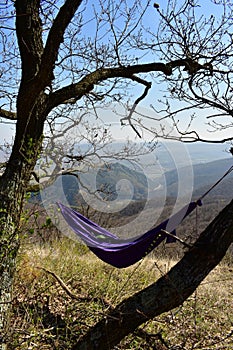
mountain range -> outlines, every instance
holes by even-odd
[[[193,193],[194,197],[198,197],[207,191],[212,185],[218,181],[231,166],[233,166],[233,158],[227,158],[225,159],[215,160],[215,161],[193,165]],[[230,188],[230,184],[233,184],[233,171],[215,188],[211,191],[210,195],[213,196],[217,195],[225,198],[229,198],[233,196],[233,192],[229,190]],[[167,188],[167,192],[169,196],[175,196],[177,192],[178,184],[178,178],[176,170],[172,170],[165,173]],[[182,170],[185,174],[186,170],[186,166]]]
[[[179,169],[179,175],[176,169],[165,172],[165,177],[159,177],[155,179],[148,179],[143,172],[134,169],[117,162],[107,164],[100,168],[94,178],[92,174],[85,174],[85,187],[79,183],[78,178],[72,175],[64,175],[53,184],[51,192],[47,188],[47,196],[54,197],[54,201],[57,201],[59,191],[62,185],[62,191],[65,195],[68,202],[72,205],[75,205],[86,202],[83,199],[83,191],[93,191],[93,185],[96,192],[104,201],[122,201],[126,200],[137,201],[142,201],[148,198],[152,199],[164,197],[164,190],[167,197],[176,199],[179,187],[184,191],[182,195],[186,195],[184,186],[178,178],[181,172],[185,178],[187,171],[186,167]],[[199,197],[209,189],[212,185],[218,181],[233,164],[233,158],[228,158],[206,163],[198,164],[194,164],[192,168],[193,172],[193,181],[190,180],[190,188],[185,189],[192,192],[194,197]],[[228,176],[212,190],[209,196],[217,196],[226,199],[231,198],[233,194],[231,189],[233,188],[233,171]]]
[[[154,199],[163,197],[176,198],[179,190],[182,190],[181,194],[186,195],[186,191],[191,191],[196,198],[200,196],[208,190],[233,164],[233,160],[226,151],[226,145],[210,145],[196,144],[187,146],[191,161],[187,167],[184,160],[184,166],[180,165],[177,172],[174,161],[170,153],[178,151],[177,144],[169,144],[169,153],[163,144],[158,147],[156,151],[148,155],[147,163],[152,163],[153,167],[149,171],[145,163],[145,168],[132,166],[131,162],[123,161],[116,161],[106,163],[95,170],[90,170],[83,174],[65,175],[59,176],[51,188],[46,189],[46,197],[55,202],[60,200],[60,192],[65,196],[68,202],[72,205],[84,204],[83,194],[89,190],[96,193],[103,201],[142,201],[149,198]],[[232,197],[233,173],[232,171],[208,196],[218,196],[226,199]],[[41,194],[36,194],[33,198],[41,202]],[[159,171],[156,170],[155,165],[157,161],[160,166]],[[184,180],[188,183],[188,187],[182,182]],[[122,145],[116,145],[117,148]],[[180,158],[182,161],[182,153]]]

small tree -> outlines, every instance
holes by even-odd
[[[153,7],[149,2],[123,0],[118,3],[102,0],[97,3],[79,0],[40,0],[7,0],[1,3],[1,49],[2,53],[1,70],[1,104],[0,115],[2,122],[15,120],[15,137],[9,158],[3,166],[4,171],[0,179],[0,198],[1,202],[0,219],[0,317],[1,349],[6,349],[7,323],[15,265],[19,244],[18,230],[24,198],[38,159],[43,148],[43,142],[49,131],[53,134],[50,139],[55,146],[56,132],[63,134],[87,119],[84,124],[89,131],[87,111],[114,101],[125,102],[134,83],[143,86],[143,93],[133,104],[131,112],[121,121],[130,125],[139,136],[139,128],[146,126],[136,119],[134,113],[138,104],[148,93],[153,83],[147,80],[148,73],[152,73],[153,81],[162,80],[168,84],[166,104],[161,117],[172,117],[175,127],[179,130],[179,124],[174,118],[178,112],[191,111],[194,107],[211,110],[214,128],[232,127],[232,123],[216,122],[220,113],[232,119],[232,32],[232,7],[226,0],[219,5],[216,1],[210,1],[213,6],[221,6],[223,13],[219,18],[198,16],[199,5],[193,1],[187,0],[179,8],[173,0],[163,12],[156,3]],[[180,304],[191,294],[207,274],[219,263],[232,241],[233,214],[233,202],[231,202],[216,218],[200,236],[193,249],[162,279],[119,305],[110,315],[95,326],[74,348],[105,349],[115,345],[126,335],[148,319]],[[197,132],[181,131],[180,139],[201,140]],[[173,99],[183,104],[175,113],[171,111]],[[145,21],[152,18],[152,22],[161,21],[158,31]],[[172,137],[163,131],[161,136]],[[104,341],[108,333],[108,346]],[[159,130],[154,130],[155,135],[159,134]]]

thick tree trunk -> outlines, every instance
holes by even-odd
[[[30,175],[30,169],[34,167],[32,162],[29,169],[28,163],[24,163],[23,166],[15,166],[15,169],[9,166],[0,180],[0,350],[6,350],[8,341],[7,338],[9,317],[11,308],[11,302],[12,288],[15,269],[15,264],[19,246],[19,226],[21,210],[26,189],[25,185],[29,181]],[[28,173],[26,177],[21,175]]]
[[[20,207],[20,196],[22,199],[22,189],[21,191],[17,180],[17,176],[7,177],[3,176],[0,180],[0,350],[6,350],[8,325],[11,301],[11,296],[13,280],[15,269],[15,260],[18,252],[19,242],[17,231],[19,221]]]
[[[15,267],[15,258],[17,254],[18,248],[18,240],[15,234],[15,229],[12,221],[10,215],[0,215],[0,221],[1,219],[0,228],[1,232],[0,245],[0,349],[5,350],[7,341],[6,338],[7,336],[10,307],[12,287],[14,273]]]
[[[21,211],[25,194],[30,178],[38,157],[41,148],[43,127],[44,120],[42,107],[44,100],[39,97],[37,101],[42,102],[39,108],[33,111],[33,118],[30,111],[27,114],[25,108],[24,118],[20,118],[17,122],[15,141],[12,152],[5,171],[0,180],[0,350],[5,350],[7,347],[7,326],[10,312],[12,287],[15,269],[15,262],[19,245],[19,226]]]
[[[138,326],[147,321],[182,304],[195,290],[212,269],[221,261],[230,245],[233,241],[233,200],[213,221],[200,236],[194,245],[174,267],[164,276],[150,286],[122,302],[103,319],[99,322],[80,340],[73,346],[72,350],[104,350],[111,349],[121,341],[126,336],[135,330]]]
[[[5,350],[7,346],[7,323],[10,310],[11,292],[15,268],[15,261],[17,254],[19,245],[18,230],[23,199],[33,170],[39,155],[42,142],[44,122],[52,107],[55,107],[48,103],[50,96],[44,92],[46,87],[50,87],[52,85],[54,65],[58,55],[59,46],[63,42],[65,30],[82,1],[80,0],[69,0],[63,5],[54,21],[47,39],[47,43],[44,50],[42,35],[42,22],[40,18],[41,5],[39,0],[15,0],[16,20],[16,31],[21,61],[21,79],[16,106],[16,113],[17,117],[16,132],[13,148],[4,174],[0,178],[0,350]]]

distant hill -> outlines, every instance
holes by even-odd
[[[233,165],[233,158],[228,158],[226,159],[216,160],[216,161],[204,163],[193,165],[193,175],[194,179],[193,190],[194,195],[199,195],[204,192],[221,177],[222,177],[227,170]],[[165,173],[167,189],[168,196],[176,196],[178,187],[178,175],[176,170],[172,170]],[[224,197],[228,198],[233,195],[233,191],[229,191],[231,181],[233,181],[233,171],[221,184],[220,183],[214,192],[220,194]],[[186,168],[185,167],[179,171],[185,172]]]
[[[96,187],[99,193],[104,200],[109,200],[111,201],[117,199],[118,195],[118,192],[121,192],[121,199],[127,199],[131,196],[133,200],[141,200],[148,197],[148,181],[146,176],[141,172],[117,162],[115,163],[106,164],[99,169],[96,178]]]
[[[213,189],[208,195],[209,198],[222,199],[230,200],[233,196],[233,177],[232,175],[228,175],[230,176],[226,178]],[[200,197],[200,196],[208,190],[210,186],[202,186],[204,187],[200,187],[193,192],[193,197],[196,198]]]
[[[107,202],[119,199],[117,191],[122,190],[124,196],[120,196],[122,202],[113,203],[115,210],[111,212],[103,210],[92,202],[87,203],[82,195],[83,188],[81,191],[77,176],[67,175],[60,176],[51,188],[47,189],[47,197],[52,204],[61,199],[59,192],[64,192],[68,203],[72,206],[77,207],[77,210],[95,222],[102,226],[111,228],[111,231],[122,237],[131,237],[140,234],[151,227],[146,226],[151,223],[157,224],[170,216],[174,209],[174,205],[176,201],[178,182],[177,172],[175,170],[165,173],[167,192],[166,201],[160,193],[164,192],[164,184],[161,180],[161,190],[149,191],[149,202],[148,199],[148,188],[154,188],[158,183],[148,183],[146,178],[143,173],[134,169],[116,162],[98,169],[97,175],[95,173],[96,188],[98,192],[106,202],[107,206],[111,204]],[[198,210],[199,232],[204,229],[207,225],[227,203],[232,198],[233,178],[233,171],[214,189],[209,194],[204,201],[204,205]],[[193,197],[198,198],[210,188],[233,164],[233,159],[229,158],[212,162],[199,164],[193,166],[194,180]],[[179,226],[178,233],[180,237],[186,238],[190,236],[190,241],[194,240],[196,234],[195,228],[197,224],[196,219],[196,214],[194,213]],[[94,179],[93,174],[85,174],[86,182],[91,183]],[[41,202],[40,194],[33,198],[40,204]],[[136,225],[134,221],[139,214],[141,215]],[[123,179],[129,180],[131,184],[122,182]],[[182,248],[178,245],[177,251]],[[133,189],[126,187],[132,185]],[[185,173],[185,167],[181,170]],[[126,201],[129,196],[130,200]]]
[[[122,201],[130,199],[132,201],[142,201],[148,199],[162,198],[165,192],[167,197],[171,197],[176,198],[178,191],[178,175],[176,170],[171,170],[165,173],[165,184],[164,178],[153,180],[148,179],[143,172],[135,170],[134,168],[121,164],[123,163],[113,162],[105,165],[99,168],[95,176],[90,172],[84,175],[85,179],[86,190],[93,190],[93,184],[95,190],[104,201],[111,201],[118,200]],[[194,182],[192,188],[187,190],[193,191],[193,197],[198,197],[208,190],[233,164],[233,158],[228,158],[205,163],[193,165],[193,172]],[[85,191],[84,186],[80,192],[80,184],[76,176],[69,175],[64,175],[58,178],[51,188],[46,190],[50,197],[54,197],[54,203],[59,199],[59,192],[63,191],[68,202],[72,205],[86,204],[82,197],[82,191]],[[217,196],[226,199],[232,197],[233,193],[233,172],[211,192],[210,196]],[[183,172],[184,177],[187,171],[185,166],[178,171]],[[33,200],[41,201],[40,195],[36,195]]]
[[[95,169],[91,170],[87,173],[81,174],[80,179],[76,176],[68,174],[59,176],[52,186],[48,187],[44,192],[46,197],[55,202],[59,200],[59,196],[64,193],[68,202],[72,205],[83,204],[85,203],[82,198],[83,192],[94,192],[105,201],[113,201],[118,199],[122,201],[130,199],[130,200],[137,201],[143,200],[148,197],[148,189],[153,183],[140,171],[138,171],[131,166],[127,166],[121,163],[114,162],[103,165],[95,173]],[[41,194],[34,194],[31,199],[38,202],[41,202]]]
[[[225,158],[229,158],[230,157],[230,153],[229,152],[230,146],[226,144],[220,144],[206,143],[204,144],[200,142],[196,142],[198,143],[191,143],[186,145],[187,148],[191,159],[194,164],[198,164],[215,161],[216,160],[221,160]]]

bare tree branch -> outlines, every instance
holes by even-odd
[[[8,111],[4,109],[0,108],[0,118],[3,118],[9,120],[17,120],[17,116],[15,112]]]
[[[191,60],[183,59],[181,60],[175,60],[168,63],[151,63],[135,65],[123,66],[118,67],[114,68],[105,68],[99,69],[87,75],[77,83],[66,86],[56,91],[50,95],[50,100],[49,104],[51,109],[67,101],[72,98],[80,99],[84,95],[89,93],[94,87],[94,86],[103,81],[113,78],[127,78],[142,83],[143,80],[135,76],[135,74],[144,73],[155,72],[159,72],[163,73],[167,76],[170,76],[172,73],[172,69],[179,67],[188,67],[187,70],[192,68]],[[199,70],[202,69],[206,70],[207,68],[201,64],[195,65],[195,69]]]
[[[218,102],[215,100],[211,100],[202,95],[202,96],[197,93],[194,89],[193,84],[194,77],[191,77],[188,84],[189,84],[190,91],[191,91],[197,101],[200,101],[208,106],[211,106],[218,109],[222,110],[228,114],[229,115],[233,116],[233,109],[229,109],[229,107],[228,106],[224,106],[223,104]]]
[[[39,70],[41,60],[41,56],[43,51],[42,32],[42,25],[39,14],[39,2],[36,0],[27,1],[29,0],[16,0],[15,4],[16,12],[16,30],[19,48],[21,57],[22,69],[22,82],[29,81],[35,77]]]
[[[41,60],[40,79],[46,82],[50,82],[53,78],[53,69],[58,55],[58,51],[60,46],[64,39],[64,34],[67,27],[70,23],[75,13],[81,4],[83,0],[66,0],[64,4],[60,9],[54,21],[49,33],[44,50]]]
[[[124,120],[127,120],[129,124],[138,136],[141,138],[141,136],[140,134],[133,124],[131,120],[131,118],[136,109],[136,108],[140,101],[142,101],[147,95],[152,85],[152,83],[140,78],[136,76],[133,76],[132,79],[139,83],[144,85],[145,87],[144,91],[140,97],[136,99],[136,100],[133,105],[128,116],[123,118],[121,118],[121,125],[124,125]]]

